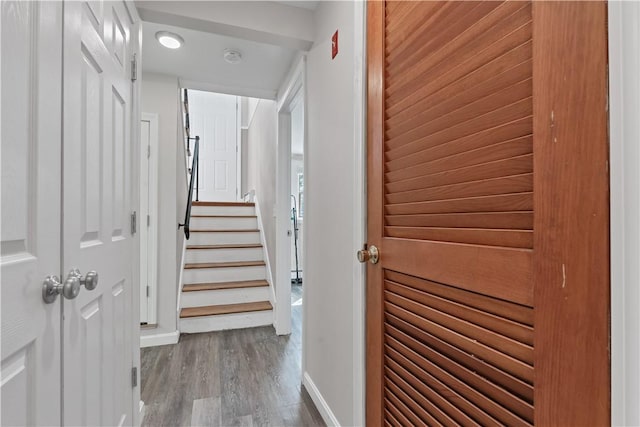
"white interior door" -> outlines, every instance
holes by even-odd
[[[120,425],[132,423],[133,412],[131,375],[132,361],[132,265],[134,243],[130,227],[132,150],[130,138],[132,85],[130,77],[130,28],[133,23],[123,2],[66,2],[64,7],[63,154],[63,271],[78,268],[83,275],[93,269],[99,273],[99,283],[94,290],[81,289],[77,298],[64,301],[63,341],[64,367],[64,421],[66,425]]]
[[[56,2],[3,2],[1,6],[1,85],[2,89],[1,122],[1,249],[0,253],[1,273],[1,413],[3,425],[54,425],[60,423],[60,303],[45,304],[42,297],[42,282],[47,275],[60,275],[60,237],[61,115],[54,113],[60,111],[61,91],[62,5]]]
[[[237,121],[237,100],[236,96],[194,90],[189,90],[189,109],[191,133],[191,137],[200,136],[199,189],[199,201],[235,201],[239,198],[237,186],[237,146],[238,142]]]

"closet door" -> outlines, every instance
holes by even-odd
[[[560,2],[486,1],[426,2],[368,2],[368,243],[379,248],[379,262],[368,267],[367,425],[605,425],[610,421],[607,76],[606,2]]]
[[[1,283],[1,411],[3,425],[56,425],[60,423],[60,336],[60,296],[50,305],[43,300],[42,288],[45,277],[60,274],[61,116],[60,112],[61,98],[62,4],[54,2],[3,1],[1,5],[1,162],[1,241],[0,245]]]
[[[114,426],[133,423],[132,374],[132,303],[133,293],[132,274],[134,247],[130,217],[132,210],[130,192],[132,188],[131,105],[132,95],[130,29],[133,21],[123,2],[71,1],[64,4],[64,129],[63,262],[65,272],[76,268],[85,279],[92,270],[98,273],[98,285],[88,280],[75,299],[64,301],[64,420],[66,425],[105,425]]]

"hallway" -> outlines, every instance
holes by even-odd
[[[277,336],[271,326],[255,328],[198,334],[183,334],[178,344],[174,345],[145,348],[141,350],[141,397],[145,403],[146,413],[143,426],[205,426],[324,426],[323,421],[307,392],[301,389],[300,357],[301,347],[301,316],[302,306],[298,302],[302,297],[301,286],[292,286],[292,334],[288,336]]]

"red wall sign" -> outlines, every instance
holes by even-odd
[[[332,37],[332,59],[334,59],[338,53],[338,30],[336,30],[336,31]]]

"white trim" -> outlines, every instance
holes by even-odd
[[[177,344],[180,336],[180,332],[176,330],[177,331],[166,333],[157,334],[151,335],[144,335],[140,337],[140,343],[139,347],[142,348],[165,345]]]
[[[181,303],[181,299],[182,291],[184,284],[183,282],[184,268],[186,253],[187,239],[183,237],[183,244],[181,258],[180,269],[178,283],[177,307],[177,315],[176,319],[180,318]],[[176,328],[178,326],[176,322]]]
[[[304,79],[306,64],[306,56],[302,55],[297,61],[295,66],[288,75],[284,85],[282,87],[278,92],[277,105],[277,111],[279,112],[285,108],[290,112],[293,107],[295,102],[297,102],[296,97],[300,89],[304,87],[305,79]]]
[[[306,371],[303,376],[303,385],[309,394],[315,405],[322,417],[327,426],[340,426],[339,422],[331,410],[328,404],[321,394],[313,381]]]
[[[608,6],[610,100],[610,167],[611,291],[611,425],[640,425],[640,370],[638,364],[640,357],[640,285],[640,192],[637,185],[640,180],[640,82],[640,34],[637,30],[640,19],[640,2],[610,1]]]
[[[294,104],[299,102],[302,95],[303,131],[304,138],[303,145],[306,151],[307,136],[306,115],[306,94],[305,81],[306,57],[302,55],[279,92],[280,95],[277,102],[278,117],[277,123],[276,192],[276,279],[275,286],[276,298],[284,304],[275,304],[275,328],[278,335],[291,334],[291,306],[289,302],[291,298],[291,241],[290,200],[291,178],[291,109]],[[306,246],[303,242],[303,259],[306,259]],[[303,320],[304,316],[304,285],[303,287]],[[305,168],[307,162],[305,157]]]
[[[264,258],[266,266],[266,278],[269,284],[270,292],[270,302],[274,308],[276,305],[276,294],[275,294],[273,278],[269,255],[268,246],[266,240],[258,198],[255,194],[255,190],[252,190],[248,193],[250,201],[254,201],[258,225],[258,229],[260,230],[260,241],[263,248]],[[275,326],[275,315],[274,317],[274,328]]]
[[[242,195],[242,128],[242,123],[241,116],[242,118],[241,105],[241,97],[237,96],[236,99],[236,196],[235,200],[238,201],[241,199]]]
[[[220,93],[224,94],[274,100],[276,99],[276,91],[262,89],[243,87],[237,87],[226,85],[221,85],[203,82],[181,79],[179,79],[179,86],[183,88]]]
[[[147,317],[146,322],[149,324],[156,324],[157,318],[157,306],[158,284],[157,276],[158,266],[158,181],[159,128],[159,121],[158,114],[142,112],[140,121],[148,121],[150,125],[149,132],[150,156],[148,160],[148,166],[149,180],[147,189],[140,188],[140,196],[147,195],[149,202],[146,213],[140,209],[139,223],[140,237],[147,232],[149,245],[141,241],[140,244],[141,250],[146,247],[147,253],[146,259],[140,259],[140,268],[147,268],[148,275],[147,278],[147,283],[150,288],[150,294],[147,300]],[[140,143],[140,160],[144,162],[144,148]],[[146,226],[146,222],[145,213],[150,216],[149,227]],[[150,265],[147,266],[147,260],[150,260]]]
[[[358,1],[354,3],[354,99],[354,156],[355,162],[353,172],[354,197],[353,202],[353,241],[352,254],[361,249],[367,238],[366,146],[366,39],[365,34],[366,24],[366,3]],[[366,269],[365,265],[357,261],[354,255],[352,259],[353,265],[353,410],[353,424],[357,426],[365,426],[365,383],[366,379],[365,328],[366,323],[365,310]]]

